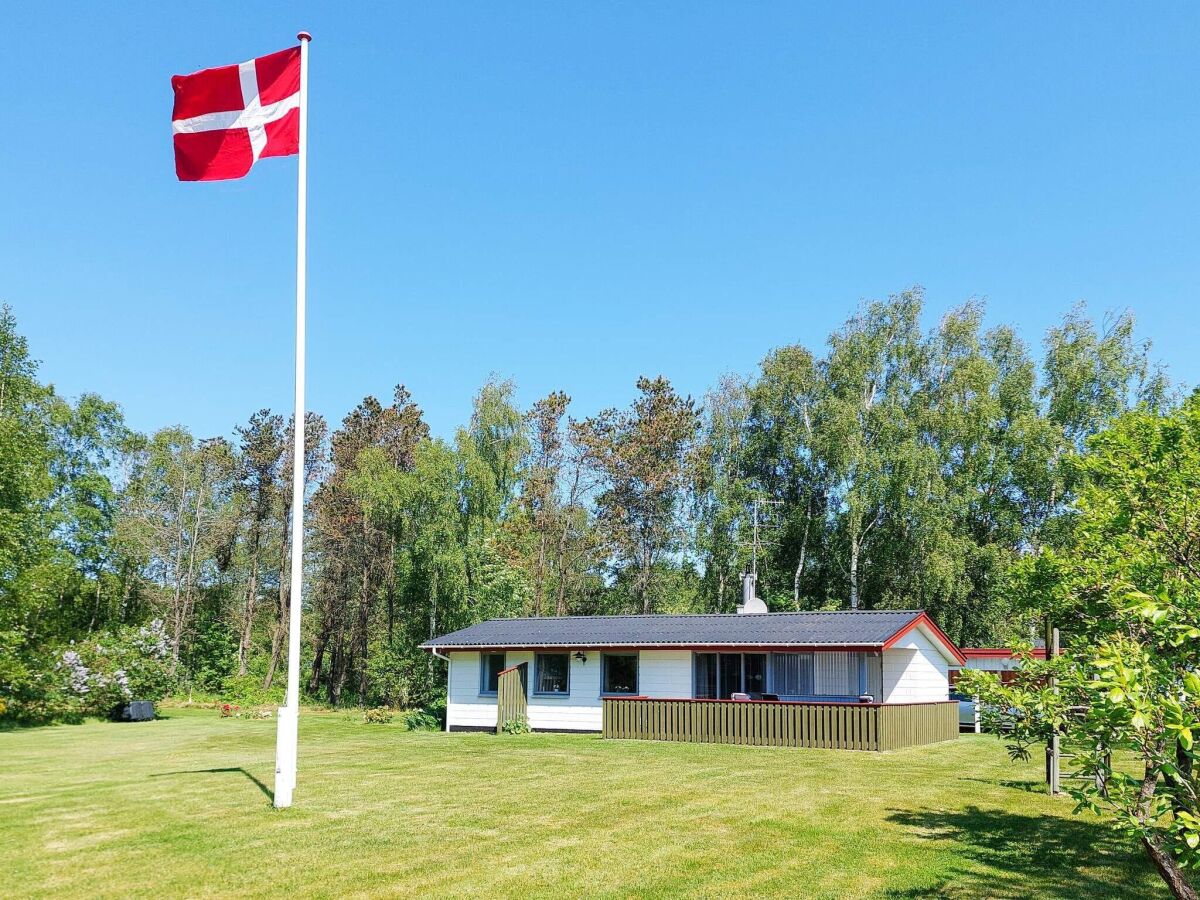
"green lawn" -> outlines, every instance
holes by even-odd
[[[302,717],[300,780],[293,809],[276,813],[268,800],[273,771],[274,722],[222,719],[212,710],[167,710],[168,719],[142,724],[95,723],[0,733],[0,862],[4,896],[361,896],[378,894],[543,896],[791,895],[829,897],[1165,897],[1147,863],[1093,818],[1073,817],[1070,800],[1052,800],[1041,793],[1036,765],[1011,765],[997,740],[984,736],[888,754],[606,741],[592,736],[407,733],[398,726],[367,726],[348,714],[314,713]]]

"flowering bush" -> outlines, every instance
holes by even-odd
[[[367,724],[387,724],[391,722],[393,718],[393,714],[392,710],[382,707],[378,708],[369,708],[364,711],[364,722]]]
[[[223,703],[218,707],[221,718],[254,719],[269,719],[273,718],[273,714],[270,709],[262,708],[251,710],[243,710],[239,704]]]
[[[121,629],[84,642],[72,642],[59,655],[54,667],[62,698],[62,713],[66,715],[108,715],[121,705],[133,699],[158,701],[170,690],[171,682],[168,665],[169,646],[163,621],[157,619],[145,626]]]

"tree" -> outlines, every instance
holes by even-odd
[[[246,675],[260,588],[260,570],[267,543],[271,538],[270,530],[279,520],[281,466],[285,453],[283,418],[264,409],[252,415],[248,424],[237,429],[241,440],[238,478],[235,491],[243,507],[242,516],[245,533],[248,572],[237,657],[237,675]],[[276,533],[276,540],[282,539],[282,534]]]
[[[236,461],[234,449],[222,438],[197,441],[182,427],[159,430],[137,453],[117,525],[123,547],[136,562],[138,575],[154,592],[153,606],[162,610],[170,639],[172,672],[177,671],[188,644],[197,603],[205,586],[213,585],[220,569],[225,567],[237,525],[232,499]]]
[[[522,476],[520,466],[530,447],[526,420],[513,401],[515,387],[512,382],[491,380],[483,386],[474,399],[470,426],[457,431],[455,449],[460,474],[461,544],[464,550],[468,594],[474,595],[477,589],[484,556],[497,537],[496,530],[513,512]]]
[[[385,408],[375,397],[368,397],[346,417],[332,439],[331,469],[313,497],[313,518],[316,548],[321,560],[313,591],[317,626],[313,641],[313,659],[308,690],[314,694],[324,682],[328,702],[337,705],[348,682],[357,696],[363,698],[369,689],[371,633],[377,619],[381,596],[385,599],[387,627],[394,627],[394,565],[396,533],[385,519],[368,513],[369,490],[359,474],[360,459],[372,453],[382,466],[393,471],[411,471],[418,445],[428,436],[428,428],[407,390],[398,385],[391,405]]]
[[[563,392],[554,392],[535,403],[527,415],[530,445],[522,469],[519,516],[508,523],[521,567],[530,573],[532,600],[530,612],[534,615],[565,615],[578,604],[579,595],[588,573],[596,563],[597,542],[586,501],[593,487],[592,470],[587,464],[586,453],[573,439],[566,421],[566,411],[571,399]]]
[[[828,390],[825,366],[803,347],[792,345],[772,351],[762,363],[760,378],[749,387],[750,406],[746,428],[744,465],[748,483],[738,508],[745,506],[747,490],[773,500],[780,506],[780,517],[785,527],[778,534],[780,541],[777,552],[767,554],[773,564],[768,566],[764,592],[768,598],[790,588],[792,610],[804,607],[803,589],[806,575],[811,577],[814,553],[825,549],[832,513],[829,507],[832,482],[830,463],[816,429],[826,421],[821,416]],[[786,583],[775,584],[772,573],[790,573]],[[828,591],[820,589],[812,593],[822,597]]]
[[[704,571],[702,591],[710,612],[729,612],[740,595],[737,580],[744,556],[739,547],[743,525],[743,512],[752,498],[753,488],[745,470],[749,457],[745,445],[748,434],[762,435],[761,431],[750,433],[746,424],[751,412],[746,381],[728,375],[706,397],[703,406],[701,433],[689,460],[692,505],[695,522],[695,546]]]
[[[618,575],[633,574],[633,590],[643,613],[652,613],[656,599],[654,577],[655,567],[681,543],[680,518],[688,452],[699,425],[693,400],[678,396],[665,378],[641,378],[636,382],[640,395],[629,412],[607,410],[574,426],[574,439],[585,449],[602,485],[595,501],[598,524],[607,532]]]
[[[284,450],[280,465],[279,504],[279,529],[281,534],[278,546],[276,604],[271,629],[271,647],[269,660],[263,683],[264,691],[271,688],[281,657],[290,617],[290,576],[294,443],[294,415],[288,422],[283,441]],[[305,456],[304,467],[306,496],[323,475],[327,452],[326,443],[328,428],[326,421],[318,413],[308,412],[305,416]]]
[[[1200,855],[1200,781],[1197,777],[1195,739],[1200,731],[1200,397],[1194,394],[1179,410],[1164,416],[1145,410],[1128,413],[1090,440],[1087,455],[1073,464],[1080,489],[1070,544],[1058,552],[1048,549],[1023,561],[1014,588],[1064,628],[1064,655],[1040,664],[1027,655],[1018,679],[1008,686],[981,672],[968,675],[963,686],[1000,710],[1017,710],[1010,734],[1010,751],[1019,758],[1057,729],[1069,759],[1089,780],[1069,789],[1083,809],[1113,811],[1120,826],[1138,839],[1175,895],[1192,900],[1198,896],[1192,873]],[[1133,750],[1140,772],[1131,775],[1112,765],[1112,754]]]

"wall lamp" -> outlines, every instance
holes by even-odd
[[[582,651],[578,651],[574,654],[574,658],[580,662],[581,664],[585,664],[587,660],[586,654]]]

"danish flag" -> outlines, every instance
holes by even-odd
[[[209,181],[242,178],[261,157],[296,155],[299,149],[300,51],[299,46],[237,64],[208,69],[171,78],[175,96],[172,122],[177,176],[181,181]]]

